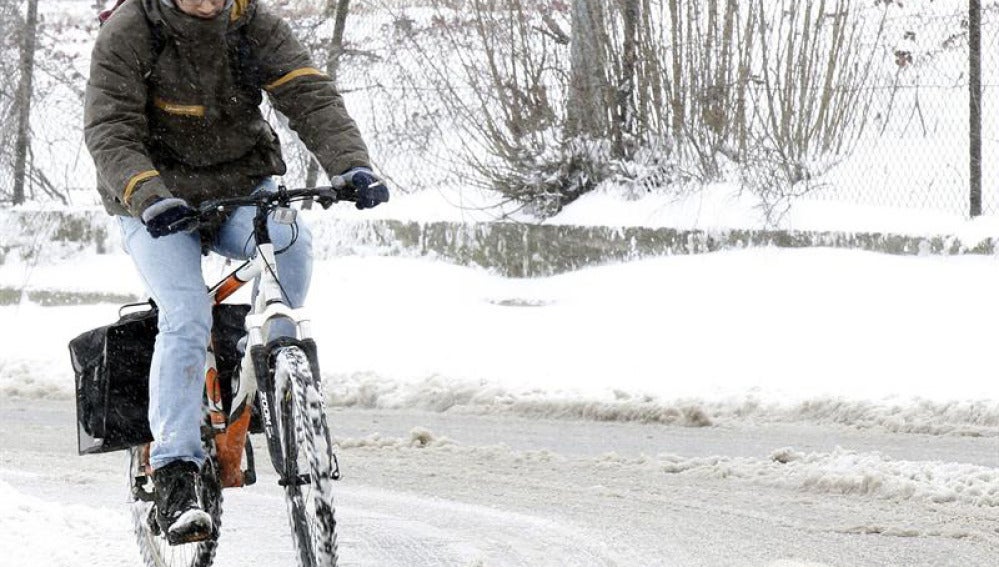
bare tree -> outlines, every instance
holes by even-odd
[[[14,182],[12,199],[15,205],[23,203],[25,199],[24,188],[26,177],[29,138],[31,105],[35,50],[37,37],[38,10],[38,0],[28,0],[27,14],[23,30],[23,37],[19,69],[19,82],[15,102],[17,109],[17,137],[15,143]]]
[[[632,153],[628,143],[633,140],[637,132],[636,102],[635,97],[639,51],[638,33],[641,22],[640,15],[641,4],[639,0],[621,0],[623,5],[623,31],[622,60],[618,83],[615,118],[612,129],[618,155],[626,156]]]
[[[571,73],[565,125],[567,138],[571,139],[576,137],[601,138],[607,134],[609,127],[608,112],[610,108],[608,97],[607,63],[604,51],[608,41],[602,0],[573,0],[571,16]]]
[[[0,88],[0,200],[10,201],[12,197],[14,144],[16,137],[17,104],[15,104],[19,57],[19,41],[21,25],[21,18],[14,0],[0,0],[0,77],[3,77]]]
[[[407,56],[399,59],[399,73],[408,83],[407,96],[420,100],[429,115],[457,130],[465,151],[462,167],[476,172],[485,184],[548,215],[605,181],[638,190],[728,179],[776,196],[810,189],[810,180],[852,151],[869,122],[877,90],[867,87],[878,76],[885,5],[863,6],[848,0],[665,0],[574,0],[570,3],[535,3],[530,0],[432,0],[435,15],[428,26],[409,19],[404,37]]]
[[[334,26],[333,35],[326,48],[326,72],[336,84],[341,55],[343,52],[343,38],[350,7],[350,0],[327,0],[325,5],[324,18],[334,20]],[[307,187],[315,187],[318,179],[319,165],[315,158],[310,158],[305,181]]]

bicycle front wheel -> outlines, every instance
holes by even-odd
[[[279,418],[281,442],[287,469],[285,492],[292,534],[297,550],[300,567],[336,567],[338,561],[337,534],[332,491],[335,470],[331,438],[327,424],[319,378],[313,375],[307,355],[299,347],[286,347],[276,355],[274,365],[274,379]]]
[[[155,488],[148,470],[148,446],[133,447],[129,451],[129,491],[133,529],[139,549],[146,567],[210,567],[214,560],[218,544],[222,510],[222,488],[213,444],[205,444],[210,456],[202,467],[198,482],[197,492],[200,504],[211,517],[214,525],[212,536],[205,541],[179,545],[170,545],[155,523],[153,501]]]

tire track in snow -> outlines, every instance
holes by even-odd
[[[388,567],[490,567],[494,566],[535,567],[542,565],[558,565],[567,567],[635,565],[621,559],[571,526],[551,519],[485,506],[364,486],[350,486],[339,492],[339,509],[357,512],[341,514],[340,522],[345,534],[343,555],[350,565],[376,565]]]

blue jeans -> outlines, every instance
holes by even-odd
[[[212,323],[211,304],[202,272],[201,241],[197,233],[175,234],[153,239],[139,219],[121,216],[120,221],[123,246],[134,262],[149,294],[159,307],[157,336],[150,371],[149,423],[154,438],[149,461],[154,469],[176,460],[186,460],[202,465],[205,459],[200,434],[207,348]],[[303,306],[311,277],[312,265],[311,233],[299,219],[297,240],[277,257],[278,275],[291,307]],[[230,258],[245,260],[255,253],[252,235],[255,207],[242,207],[232,213],[209,245],[210,250]],[[278,224],[271,220],[269,228],[276,251],[288,247],[293,235],[290,225]],[[260,184],[257,190],[275,190],[272,180]],[[272,334],[286,334],[294,329],[278,329],[275,324]]]

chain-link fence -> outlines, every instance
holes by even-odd
[[[15,144],[17,128],[17,114],[18,106],[15,102],[18,74],[17,70],[20,53],[19,42],[22,19],[13,0],[0,0],[0,82],[3,86],[0,90],[0,203],[12,199]]]
[[[380,168],[405,192],[472,184],[499,190],[514,198],[530,200],[532,191],[568,201],[601,181],[630,185],[641,191],[688,191],[707,183],[739,183],[771,203],[805,198],[966,214],[969,207],[969,3],[832,0],[765,0],[745,3],[728,0],[351,0],[339,51],[335,46],[337,0],[285,0],[276,4],[315,53],[318,67],[332,70]],[[94,0],[40,0],[41,20],[33,102],[28,198],[51,199],[58,192],[74,204],[95,204],[93,169],[82,143],[82,91],[96,28]],[[999,0],[981,3],[984,213],[999,214]],[[0,0],[0,200],[9,199],[12,182],[13,104],[25,0]],[[288,143],[289,184],[305,183],[310,168],[307,153]],[[585,96],[595,97],[598,109],[580,111]],[[594,135],[585,121],[596,116],[603,134]],[[580,38],[594,38],[589,51],[580,48]],[[591,81],[595,94],[586,95],[583,81]]]
[[[68,203],[70,194],[84,187],[93,191],[93,170],[82,144],[82,99],[85,82],[86,54],[96,28],[92,15],[93,4],[72,0],[41,0],[30,10],[31,2],[23,0],[0,0],[0,203],[8,204],[18,200]]]
[[[964,2],[826,1],[771,0],[738,4],[727,0],[654,0],[638,2],[638,61],[630,62],[631,88],[647,92],[627,94],[646,129],[637,136],[647,143],[660,134],[673,172],[651,179],[664,181],[660,190],[693,183],[738,182],[756,191],[768,202],[819,199],[888,207],[932,209],[962,215],[969,211],[969,6]],[[532,166],[550,175],[543,162],[503,154],[511,148],[564,161],[575,158],[542,146],[567,143],[552,128],[567,129],[572,105],[573,26],[581,24],[573,11],[582,0],[488,0],[400,2],[391,0],[353,1],[339,82],[363,117],[370,138],[387,171],[406,172],[399,181],[415,190],[437,183],[509,184],[511,177],[491,173]],[[985,2],[981,5],[984,213],[999,211],[999,2]],[[593,57],[605,57],[609,95],[602,98],[611,121],[625,119],[618,106],[626,53],[626,2],[604,3],[598,24],[608,45]],[[649,161],[636,160],[632,150],[628,167],[649,170]],[[541,144],[517,144],[541,131]]]
[[[887,2],[855,8],[863,19],[879,27],[868,61],[856,62],[871,67],[869,79],[856,86],[864,92],[866,130],[848,154],[836,159],[814,184],[811,197],[894,207],[913,207],[965,213],[969,210],[970,165],[969,98],[969,11],[968,2]],[[984,2],[981,11],[982,127],[983,213],[999,213],[999,56],[999,6],[994,2]]]

